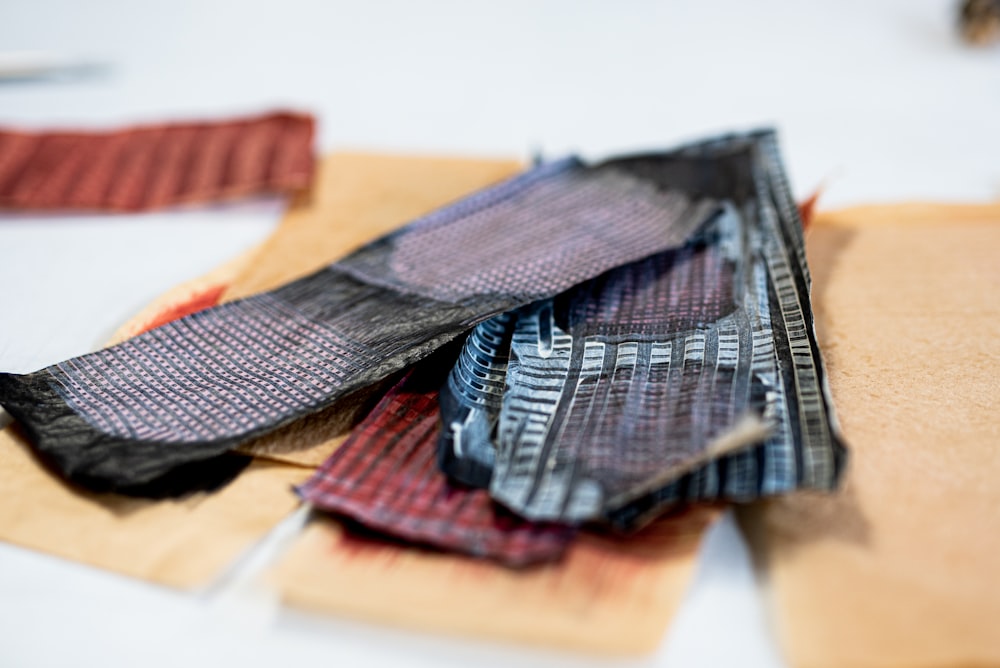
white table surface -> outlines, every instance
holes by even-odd
[[[1000,198],[1000,50],[973,51],[961,46],[953,29],[954,3],[941,0],[602,2],[591,1],[371,2],[174,0],[169,2],[46,0],[4,0],[0,5],[0,52],[42,50],[107,62],[106,70],[93,76],[42,82],[0,83],[0,124],[25,127],[94,126],[261,111],[277,106],[299,107],[320,117],[320,147],[526,157],[538,149],[550,157],[575,150],[589,156],[665,146],[718,131],[773,125],[779,129],[790,176],[800,197],[825,183],[822,207],[907,199],[984,201]],[[248,668],[298,662],[333,665],[552,666],[590,664],[582,657],[414,633],[281,609],[265,593],[239,586],[182,594],[0,543],[0,666],[196,666],[240,663]],[[142,305],[178,282],[198,275],[266,238],[281,215],[281,202],[260,201],[227,207],[131,216],[0,215],[0,370],[26,372],[93,349]],[[594,665],[781,667],[741,538],[729,516],[706,537],[697,576],[658,654],[635,662],[593,661]]]

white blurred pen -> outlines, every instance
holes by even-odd
[[[103,72],[109,67],[109,63],[98,59],[80,57],[46,51],[0,51],[0,81],[30,80],[85,76]]]

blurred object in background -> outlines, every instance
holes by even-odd
[[[982,46],[1000,42],[1000,0],[963,0],[960,10],[959,21],[963,38],[968,42],[975,45]]]
[[[106,74],[110,69],[110,63],[98,59],[67,55],[46,51],[0,51],[0,82],[9,81],[66,80]]]

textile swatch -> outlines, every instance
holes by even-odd
[[[525,522],[495,505],[487,491],[452,484],[436,466],[435,455],[440,425],[438,390],[448,367],[435,355],[417,366],[387,394],[363,422],[310,479],[296,489],[301,498],[320,509],[351,518],[366,527],[413,542],[497,560],[513,567],[560,558],[574,533],[568,527]]]
[[[442,402],[445,421],[439,456],[447,472],[474,485],[488,485],[495,499],[530,519],[571,523],[606,521],[628,531],[680,501],[724,499],[741,501],[802,487],[832,489],[838,480],[846,454],[832,423],[817,346],[812,338],[806,267],[800,260],[802,234],[778,164],[773,135],[763,134],[701,148],[710,154],[729,156],[725,168],[701,174],[701,181],[685,179],[721,198],[729,190],[728,206],[684,246],[617,269],[557,296],[477,327],[448,381]]]
[[[0,374],[0,403],[22,424],[39,454],[66,477],[91,489],[111,489],[148,482],[185,463],[207,459],[314,412],[413,363],[488,317],[554,294],[614,267],[683,243],[717,208],[713,199],[695,199],[612,165],[588,167],[572,159],[545,165],[430,214],[318,272],[273,291],[207,309],[114,346],[25,375]]]
[[[314,120],[309,114],[273,113],[267,115],[222,121],[166,123],[104,132],[28,132],[0,129],[0,208],[27,210],[57,210],[132,211],[151,210],[180,204],[210,202],[264,193],[287,193],[305,189],[311,182],[314,166],[313,148]]]
[[[163,297],[135,320],[138,324],[118,333],[112,344],[205,307],[270,290],[310,274],[417,217],[523,171],[523,165],[516,160],[476,159],[339,152],[325,156],[319,163],[316,176],[308,193],[296,197],[277,230],[258,248],[225,265],[189,289],[180,287]],[[360,417],[353,408],[358,405],[349,397],[337,401],[335,405],[238,447],[238,452],[315,469],[328,459]],[[372,402],[362,402],[365,414],[398,379],[391,378],[361,391],[372,395]],[[205,304],[222,289],[221,300]]]

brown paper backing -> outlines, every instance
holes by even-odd
[[[299,504],[291,489],[310,473],[301,467],[259,460],[224,489],[212,495],[199,494],[179,501],[154,502],[112,495],[93,495],[65,485],[36,461],[13,427],[0,433],[0,539],[105,569],[170,586],[188,588],[206,584]],[[515,162],[340,154],[324,160],[312,196],[299,198],[273,237],[256,252],[238,258],[203,277],[181,285],[154,302],[114,336],[117,341],[140,330],[155,315],[211,286],[231,284],[230,298],[270,287],[317,268],[405,221],[506,176],[518,168]],[[320,416],[267,438],[261,446],[281,453],[295,446],[320,448],[289,457],[300,464],[317,464],[335,445],[331,431],[343,432],[343,424],[329,423]]]
[[[308,475],[301,468],[266,462],[255,462],[234,481],[216,494],[199,494],[177,501],[149,501],[108,494],[96,495],[73,489],[61,483],[35,460],[24,443],[9,426],[0,433],[0,497],[0,539],[111,571],[173,587],[192,588],[205,584],[294,509],[298,502],[289,489]]]
[[[796,495],[768,502],[739,515],[768,586],[773,623],[787,659],[797,668],[857,668],[1000,665],[1000,270],[1000,205],[956,206],[914,204],[857,208],[820,214],[807,235],[818,336],[826,360],[831,391],[851,453],[845,487],[836,496]]]
[[[316,611],[341,614],[418,629],[551,646],[581,652],[624,655],[646,653],[657,649],[692,577],[701,538],[718,513],[714,508],[698,508],[676,517],[656,521],[638,535],[622,541],[581,533],[561,562],[516,571],[491,562],[357,538],[329,518],[313,522],[266,578],[289,604]]]

